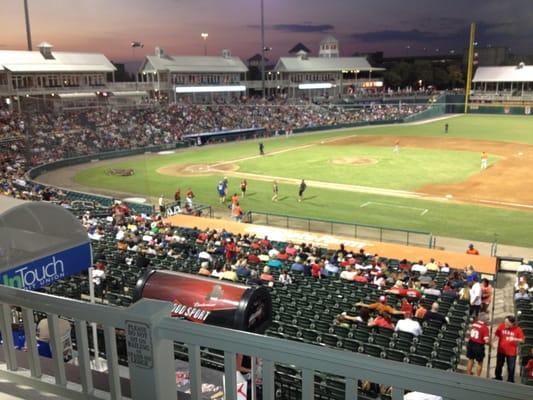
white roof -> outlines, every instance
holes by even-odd
[[[14,72],[111,72],[116,70],[112,63],[102,54],[92,53],[81,53],[59,52],[52,51],[53,59],[47,59],[38,51],[24,51],[0,50],[0,68]]]
[[[533,82],[533,66],[524,66],[520,68],[517,66],[497,66],[495,67],[479,67],[476,71],[473,82]]]
[[[294,72],[328,72],[348,70],[371,71],[379,71],[384,70],[381,68],[375,68],[371,66],[365,57],[340,57],[334,58],[312,57],[305,58],[297,57],[283,57],[279,59],[275,69],[277,71]]]
[[[151,72],[160,71],[183,72],[228,73],[244,73],[248,71],[247,67],[238,57],[198,56],[172,56],[166,55],[160,56],[153,55],[147,57],[140,71]]]

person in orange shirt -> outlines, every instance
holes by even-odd
[[[487,169],[488,165],[488,156],[486,152],[482,152],[481,157],[481,170]]]
[[[232,213],[232,215],[235,220],[235,221],[240,222],[242,221],[242,216],[243,212],[238,202],[237,202],[233,208]]]
[[[475,249],[473,244],[470,244],[466,252],[466,254],[473,255],[479,255],[479,251],[476,249]]]
[[[239,202],[239,195],[238,197],[237,193],[233,193],[235,194],[231,197],[231,206],[232,212],[236,206]]]

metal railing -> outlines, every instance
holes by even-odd
[[[364,380],[392,387],[392,400],[403,399],[405,389],[438,395],[447,399],[522,400],[529,399],[531,394],[528,387],[376,358],[348,351],[343,351],[322,347],[178,320],[170,317],[172,305],[166,302],[144,299],[127,308],[121,308],[91,304],[23,290],[0,286],[0,327],[4,339],[3,350],[5,362],[0,361],[0,377],[19,384],[29,385],[41,391],[75,399],[117,399],[129,396],[133,399],[175,400],[177,395],[174,352],[174,342],[185,343],[188,349],[188,367],[190,375],[190,392],[193,399],[201,399],[203,378],[200,351],[203,346],[224,352],[225,400],[237,400],[236,355],[243,354],[252,357],[252,368],[259,359],[262,367],[262,399],[275,400],[277,394],[275,381],[276,365],[290,365],[301,371],[301,399],[313,399],[316,390],[315,373],[334,375],[344,383],[344,399],[357,399],[358,381]],[[107,365],[107,388],[95,389],[87,332],[87,322],[95,322],[103,327]],[[41,368],[43,361],[38,355],[33,316],[33,310],[45,312],[50,326],[53,370],[52,376],[46,375]],[[67,316],[74,321],[78,353],[76,364],[64,363],[59,333],[59,317]],[[12,335],[12,307],[18,307],[22,310],[27,342],[27,352],[15,351]],[[121,379],[117,357],[116,329],[125,329],[129,367]],[[18,361],[22,355],[27,359],[29,368],[21,368]],[[77,369],[78,373],[66,375],[66,366]]]
[[[426,232],[361,224],[336,221],[293,216],[287,215],[253,211],[248,211],[245,216],[243,222],[289,229],[303,230],[309,232],[314,232],[325,233],[333,235],[372,240],[382,242],[396,243],[411,246],[415,246],[433,248],[435,243],[432,233]]]

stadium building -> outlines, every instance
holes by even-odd
[[[280,57],[272,74],[268,78],[278,80],[278,85],[286,92],[289,97],[309,97],[313,98],[320,97],[335,97],[339,98],[345,95],[351,94],[356,90],[360,88],[370,89],[383,87],[383,80],[374,75],[385,69],[372,67],[365,57],[341,57],[338,40],[331,36],[327,36],[320,43],[318,57],[310,57],[304,46],[296,46],[291,52],[296,55],[292,57]]]
[[[494,66],[486,67],[482,66],[477,69],[473,81],[473,86],[471,98],[472,102],[487,103],[504,103],[508,105],[529,105],[533,104],[533,67],[521,63],[515,66]]]
[[[139,70],[140,82],[150,84],[150,91],[155,95],[159,94],[175,101],[179,98],[185,98],[213,100],[215,94],[227,97],[233,94],[241,95],[246,92],[245,80],[248,69],[241,59],[232,55],[228,49],[223,50],[222,56],[173,56],[165,54],[162,48],[157,47],[154,54],[146,57]]]
[[[102,54],[98,54],[54,51],[52,44],[44,42],[39,45],[38,51],[24,51],[0,50],[0,98],[9,105],[19,110],[24,108],[24,103],[29,103],[36,99],[41,106],[57,108],[64,108],[84,106],[95,106],[109,102],[123,102],[122,98],[139,100],[147,93],[137,92],[131,84],[114,84],[115,66]]]

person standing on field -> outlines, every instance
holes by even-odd
[[[448,133],[449,128],[449,124],[447,123],[446,122],[444,129],[445,127],[444,131],[445,129],[445,133]]]
[[[179,187],[178,187],[174,195],[174,199],[177,205],[177,206],[181,208],[181,191]]]
[[[264,155],[264,145],[261,141],[259,144],[259,151],[260,155]]]
[[[279,188],[278,184],[276,180],[275,181],[274,179],[272,188],[273,190],[273,194],[272,201],[273,201],[277,202],[278,200]]]
[[[298,198],[298,202],[301,202],[303,199],[303,195],[305,191],[307,186],[304,179],[303,178],[299,186]]]
[[[399,153],[400,151],[400,141],[398,138],[395,142],[393,150],[394,153]]]
[[[246,193],[247,187],[247,180],[245,179],[243,179],[240,184],[241,194],[241,195],[244,199]]]
[[[483,170],[488,168],[488,154],[486,152],[482,152],[481,159],[481,170]]]

